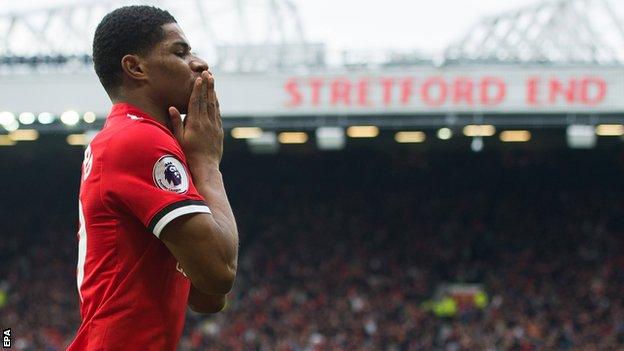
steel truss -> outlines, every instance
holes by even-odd
[[[624,28],[621,21],[609,0],[557,0],[555,1],[543,1],[535,5],[486,18],[477,24],[458,42],[448,47],[444,54],[445,63],[495,62],[526,63],[602,64],[621,64],[624,60],[623,50],[624,44]]]
[[[142,1],[141,2],[168,9],[182,25],[196,52],[206,57],[214,65],[232,71],[257,71],[283,67],[312,66],[322,64],[324,46],[307,42],[297,8],[293,0],[162,0]],[[114,8],[133,3],[127,0],[104,0],[75,3],[48,8],[0,14],[0,65],[8,66],[63,65],[69,62],[87,63],[90,56],[94,30],[101,18]]]

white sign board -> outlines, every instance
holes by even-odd
[[[221,103],[223,116],[292,116],[315,115],[361,115],[463,113],[591,113],[624,112],[624,68],[566,68],[493,66],[489,67],[451,67],[438,69],[431,67],[404,69],[309,74],[303,75],[289,74],[216,74],[216,87]],[[23,112],[51,112],[57,115],[69,109],[81,112],[92,111],[101,116],[106,115],[110,108],[110,102],[94,73],[71,74],[20,74],[0,76],[0,111]]]

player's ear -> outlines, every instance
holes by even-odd
[[[121,63],[122,69],[125,75],[129,76],[131,78],[137,80],[145,80],[147,77],[141,58],[137,55],[129,55],[122,56]]]

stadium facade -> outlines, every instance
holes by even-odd
[[[549,1],[482,20],[461,40],[449,46],[441,59],[430,59],[411,54],[389,53],[379,61],[362,54],[351,60],[346,52],[338,66],[329,62],[323,44],[307,42],[294,5],[291,1],[267,2],[266,12],[271,14],[263,26],[267,28],[263,38],[252,38],[250,33],[263,31],[243,30],[242,39],[226,42],[217,38],[209,25],[211,18],[199,1],[190,1],[197,9],[189,20],[203,23],[201,34],[190,34],[199,38],[212,40],[212,45],[199,46],[203,52],[216,54],[214,67],[226,128],[250,126],[271,129],[307,129],[325,126],[345,127],[363,123],[385,128],[409,128],[460,127],[473,124],[525,127],[613,124],[624,124],[624,72],[618,43],[624,45],[624,31],[619,20],[607,1]],[[33,128],[41,132],[65,130],[72,131],[94,129],[109,112],[110,103],[91,68],[89,54],[90,33],[77,32],[75,23],[87,14],[93,19],[118,3],[96,2],[87,4],[1,15],[0,20],[5,29],[0,47],[0,111],[4,111],[0,120],[9,132],[17,128]],[[95,125],[71,118],[64,126],[60,117],[69,110],[72,116],[97,116]],[[37,50],[29,49],[17,39],[30,35],[38,38]],[[26,122],[42,114],[53,123],[21,123],[19,115],[27,112]],[[237,2],[232,12],[245,23],[245,2]],[[173,13],[179,17],[189,16],[188,11],[177,13],[174,5]],[[79,38],[68,48],[66,37]],[[608,17],[586,16],[600,11]],[[610,42],[600,31],[610,30]],[[165,7],[172,4],[163,2],[156,4]],[[57,25],[64,17],[66,26]],[[98,21],[92,20],[86,26],[92,26]],[[605,29],[604,23],[613,26]]]

